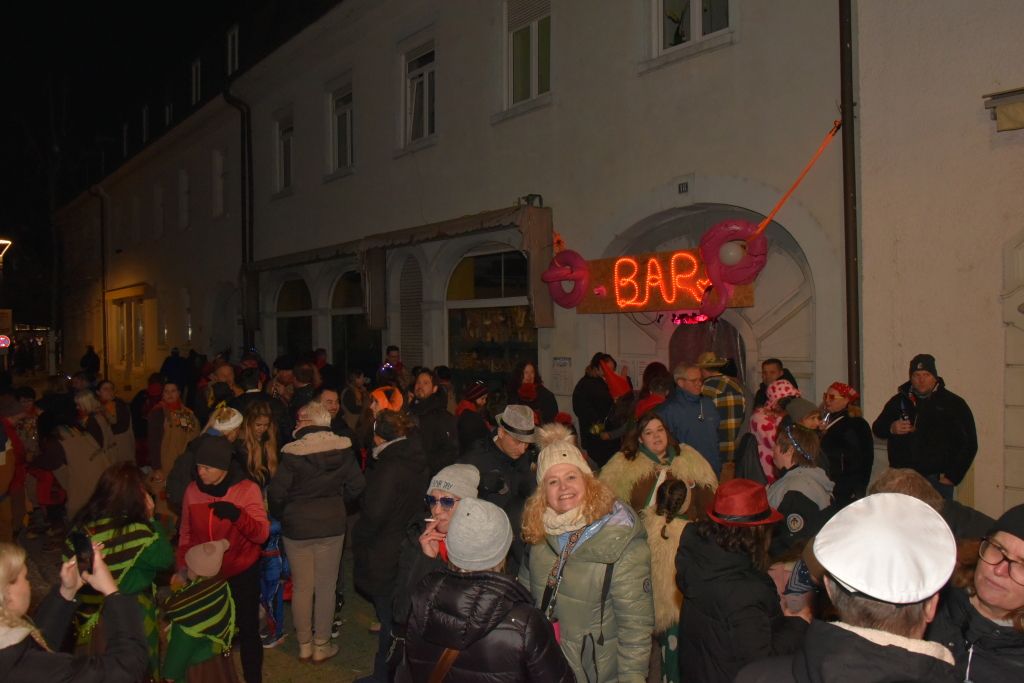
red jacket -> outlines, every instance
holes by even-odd
[[[226,579],[247,569],[260,559],[262,545],[269,537],[269,524],[259,485],[243,477],[233,469],[227,476],[241,479],[229,486],[222,497],[216,497],[200,491],[196,482],[190,483],[183,497],[179,542],[177,553],[177,568],[185,568],[185,555],[191,547],[213,540],[228,539],[230,547],[224,555],[221,574]],[[231,502],[242,511],[237,522],[217,518],[208,504],[218,501]]]

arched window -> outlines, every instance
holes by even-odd
[[[349,372],[361,372],[368,377],[373,377],[382,359],[381,331],[368,329],[363,309],[363,294],[361,277],[359,271],[349,271],[342,274],[335,283],[331,299],[332,351],[332,363],[338,373],[338,380],[346,383]]]
[[[302,353],[312,350],[313,343],[312,327],[313,322],[312,299],[309,288],[303,279],[290,279],[283,283],[278,292],[276,309],[277,325],[277,356],[289,355],[297,359]]]
[[[494,390],[499,390],[515,364],[522,359],[537,360],[537,332],[528,300],[528,259],[519,251],[492,244],[470,251],[457,265],[450,276],[447,289],[449,364],[452,369],[452,381],[457,395],[461,395],[465,386],[476,381],[485,381]]]
[[[410,255],[403,265],[400,277],[400,346],[403,365],[410,369],[423,363],[423,322],[422,301],[423,281],[422,270],[416,258]]]

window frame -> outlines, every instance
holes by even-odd
[[[725,27],[705,34],[703,30],[703,0],[690,0],[690,25],[689,29],[691,38],[673,46],[665,47],[663,37],[665,14],[665,0],[652,0],[652,24],[654,44],[653,58],[673,53],[733,30],[735,23],[735,0],[726,0],[727,4],[728,23]]]
[[[431,39],[402,54],[403,76],[404,122],[404,144],[408,146],[430,138],[436,134],[436,76],[437,54],[435,41]],[[420,79],[423,83],[422,102],[423,132],[417,137],[413,137],[416,107],[416,84]],[[432,54],[431,60],[421,66],[410,68],[412,62],[423,58]]]
[[[294,119],[290,112],[276,120],[277,160],[277,184],[279,193],[291,190],[294,184],[293,170],[294,166]]]
[[[236,24],[227,31],[227,57],[226,61],[227,67],[227,75],[230,76],[236,72],[239,68],[239,26]]]
[[[352,85],[349,84],[333,90],[330,95],[331,145],[332,173],[351,168],[354,164],[353,141],[353,122],[354,98]],[[345,159],[341,159],[339,146],[340,140],[338,129],[338,118],[342,113],[346,117],[345,128]],[[338,106],[338,100],[348,97],[348,102]]]
[[[547,12],[533,19],[529,23],[520,25],[513,29],[509,26],[508,2],[505,1],[505,33],[506,92],[505,93],[506,109],[517,107],[551,93],[551,12],[549,7]],[[530,44],[529,67],[528,77],[530,94],[522,99],[516,101],[516,77],[514,50],[516,46],[513,37],[525,29],[529,29]],[[540,92],[540,22],[548,20],[548,89]]]

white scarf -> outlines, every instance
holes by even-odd
[[[559,514],[549,507],[546,508],[543,514],[543,523],[546,533],[550,535],[557,536],[579,530],[589,525],[583,515],[582,504],[566,512]]]

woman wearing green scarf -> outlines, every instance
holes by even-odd
[[[150,654],[149,676],[159,681],[159,640],[154,585],[156,573],[174,566],[174,552],[161,526],[153,522],[154,500],[145,487],[143,474],[133,462],[121,462],[107,468],[101,476],[93,493],[72,522],[71,530],[86,533],[94,543],[104,543],[102,553],[121,594],[136,596],[141,607]],[[86,585],[77,593],[81,606],[75,616],[78,647],[86,654],[102,654],[104,647],[101,606],[104,597]],[[75,555],[69,539],[64,548],[64,562]]]

